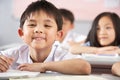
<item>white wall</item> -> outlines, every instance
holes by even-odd
[[[19,42],[20,41],[18,36],[17,33],[17,29],[19,25],[19,20],[15,20],[12,14],[12,0],[0,0],[0,46],[13,43],[15,42]]]
[[[92,21],[75,21],[75,27],[74,31],[81,34],[86,35],[87,35],[91,27],[91,25]]]

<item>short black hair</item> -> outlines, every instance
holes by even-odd
[[[120,44],[120,18],[116,13],[110,12],[103,12],[99,14],[94,20],[92,24],[92,27],[89,32],[87,37],[86,42],[90,41],[88,42],[90,42],[90,46],[98,47],[102,47],[101,46],[98,41],[97,38],[97,29],[98,23],[101,18],[105,16],[108,16],[111,20],[113,24],[115,32],[115,41],[109,45],[115,46],[119,46]]]
[[[63,29],[62,28],[63,22],[61,14],[60,14],[58,9],[51,3],[47,1],[43,0],[39,0],[41,1],[32,2],[25,10],[22,15],[20,19],[20,28],[23,28],[24,23],[27,18],[30,17],[31,14],[38,11],[42,10],[43,11],[48,15],[54,18],[56,22],[58,29],[59,30]]]
[[[67,19],[68,20],[72,23],[74,23],[75,18],[74,17],[73,13],[69,10],[61,8],[59,10],[63,18]]]

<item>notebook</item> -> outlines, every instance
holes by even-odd
[[[0,73],[0,80],[3,79],[15,78],[19,78],[20,76],[20,78],[25,77],[34,77],[39,75],[41,73],[39,72],[31,72],[27,71],[13,70],[7,70],[9,71]]]

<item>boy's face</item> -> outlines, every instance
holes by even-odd
[[[37,12],[34,12],[36,13],[30,15],[30,16],[25,22],[23,26],[23,29],[19,29],[18,32],[20,36],[23,40],[25,43],[26,43],[31,47],[35,49],[43,49],[47,47],[47,48],[51,47],[51,46],[60,34],[61,33],[57,31],[57,25],[53,17],[48,16],[45,12],[41,11]]]
[[[63,32],[63,37],[65,37],[69,31],[73,29],[74,27],[72,23],[68,20],[63,17],[63,24],[62,28]]]

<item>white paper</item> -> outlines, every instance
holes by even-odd
[[[77,76],[73,75],[67,75],[69,76],[63,75],[61,76],[43,76],[31,78],[15,79],[9,79],[12,80],[108,80],[108,79],[100,77],[87,75],[88,76],[81,75]]]
[[[40,74],[40,72],[31,72],[27,71],[13,70],[7,70],[9,71],[0,73],[0,78],[5,78],[18,77],[34,77]]]

